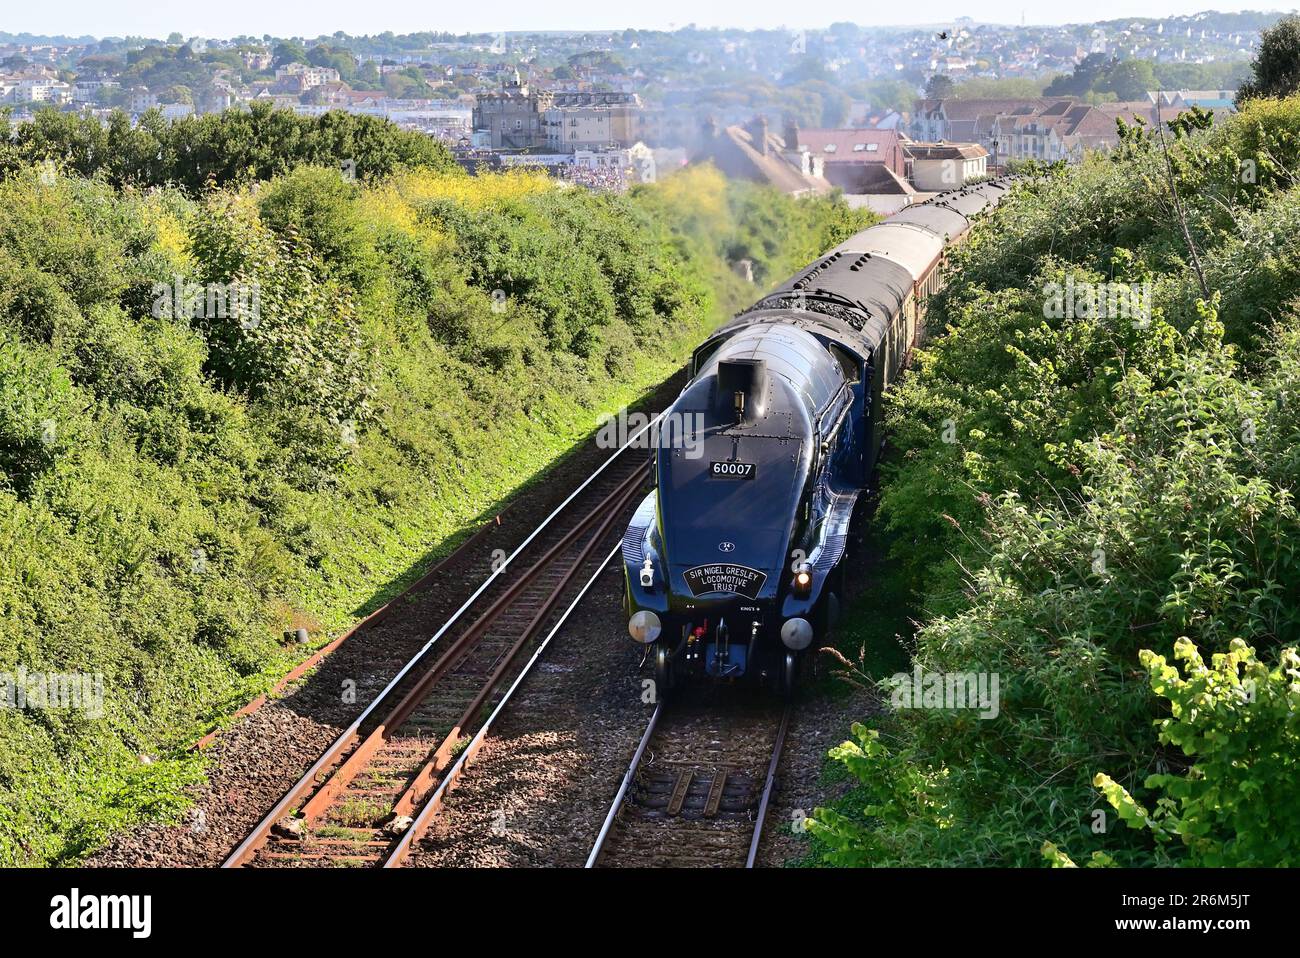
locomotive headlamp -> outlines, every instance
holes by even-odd
[[[655,613],[647,610],[637,611],[630,619],[628,625],[629,633],[633,639],[639,643],[646,644],[653,642],[659,637],[662,628],[660,619]]]
[[[648,589],[653,588],[654,582],[654,572],[653,563],[650,558],[646,558],[640,571],[639,580],[641,587]]]
[[[813,627],[805,618],[793,618],[786,621],[783,625],[780,633],[783,644],[793,651],[800,651],[807,648],[811,644],[813,636]]]
[[[799,597],[806,597],[811,594],[812,582],[812,568],[810,564],[802,563],[796,566],[792,582],[792,592]]]

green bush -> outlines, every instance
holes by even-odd
[[[930,316],[942,329],[888,400],[892,453],[884,465],[879,520],[891,544],[891,576],[910,590],[912,666],[928,673],[993,673],[1000,677],[999,714],[986,722],[966,710],[900,709],[864,723],[834,755],[858,786],[811,821],[818,855],[839,865],[995,865],[1069,864],[1076,855],[1094,864],[1286,864],[1300,838],[1300,798],[1281,784],[1293,777],[1286,687],[1300,636],[1300,580],[1296,390],[1300,383],[1293,220],[1300,100],[1257,103],[1219,129],[1169,131],[1169,150],[1196,257],[1174,215],[1158,139],[1133,133],[1114,156],[1031,174],[955,255],[955,271]],[[1048,307],[1049,283],[1150,283],[1150,312],[1139,316],[1059,315]],[[1273,691],[1265,703],[1236,702],[1227,672],[1240,666]],[[1260,143],[1270,162],[1266,176],[1241,180],[1242,160],[1262,157]],[[1192,674],[1180,682],[1163,663],[1177,653]],[[1267,793],[1270,812],[1252,820],[1248,809]],[[1217,663],[1208,673],[1191,654],[1194,647]],[[1198,259],[1212,294],[1206,300],[1193,264]],[[1158,696],[1170,699],[1175,718],[1168,721]]]
[[[1175,747],[1193,761],[1183,772],[1151,775],[1144,784],[1157,795],[1154,815],[1138,804],[1124,788],[1102,772],[1093,781],[1125,823],[1134,829],[1150,831],[1159,843],[1181,843],[1188,864],[1210,867],[1294,866],[1300,853],[1295,837],[1300,834],[1300,808],[1295,800],[1295,786],[1300,774],[1300,659],[1294,647],[1282,650],[1277,667],[1270,668],[1240,639],[1233,639],[1228,652],[1215,654],[1207,667],[1195,645],[1184,639],[1175,644],[1175,657],[1185,663],[1183,676],[1161,656],[1147,650],[1140,654],[1154,692],[1168,701],[1172,715],[1159,722],[1160,743]]]
[[[742,209],[768,205],[791,271],[822,230],[856,220],[829,202],[810,206],[693,170],[625,197],[599,197],[529,173],[475,177],[413,159],[391,128],[333,118],[307,122],[259,110],[164,128],[146,118],[137,131],[110,123],[109,150],[77,148],[55,174],[25,163],[95,130],[46,117],[0,150],[9,171],[0,182],[0,627],[0,679],[18,672],[102,676],[103,710],[0,708],[0,865],[78,861],[119,828],[184,814],[186,789],[204,770],[185,747],[287,670],[302,650],[279,644],[284,629],[303,627],[319,646],[390,596],[593,430],[599,414],[631,401],[675,370],[708,325],[757,297],[725,260]],[[357,154],[359,182],[346,181],[333,167],[334,155]],[[703,233],[688,225],[701,202],[717,215]],[[233,308],[239,290],[256,288],[256,314]],[[192,173],[175,155],[200,157]],[[139,192],[134,184],[179,183]]]
[[[115,110],[106,126],[97,118],[44,109],[37,110],[31,122],[12,125],[6,113],[0,113],[0,176],[37,162],[50,162],[80,177],[100,176],[115,186],[177,186],[194,195],[210,186],[238,185],[254,180],[267,180],[307,163],[339,169],[345,162],[358,179],[376,181],[406,167],[449,171],[455,166],[446,148],[425,134],[403,130],[381,118],[332,111],[317,117],[305,117],[263,103],[169,122],[156,110],[148,111],[135,126],[125,112]]]

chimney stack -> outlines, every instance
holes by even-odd
[[[789,152],[797,152],[799,148],[799,127],[796,120],[791,117],[787,117],[785,127],[784,138],[786,142],[786,150]]]
[[[769,150],[768,143],[768,122],[765,116],[758,116],[755,121],[751,132],[755,140],[755,147],[762,155],[767,155]]]

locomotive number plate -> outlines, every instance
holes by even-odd
[[[766,573],[742,565],[719,563],[693,567],[685,571],[684,577],[694,596],[722,593],[741,595],[751,599],[756,598],[767,578]]]
[[[711,478],[745,480],[751,480],[755,478],[756,472],[756,464],[739,461],[711,461],[709,469],[709,474]]]

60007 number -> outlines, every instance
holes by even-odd
[[[714,478],[750,480],[754,478],[756,473],[756,464],[738,461],[712,461],[710,465],[710,476]]]

